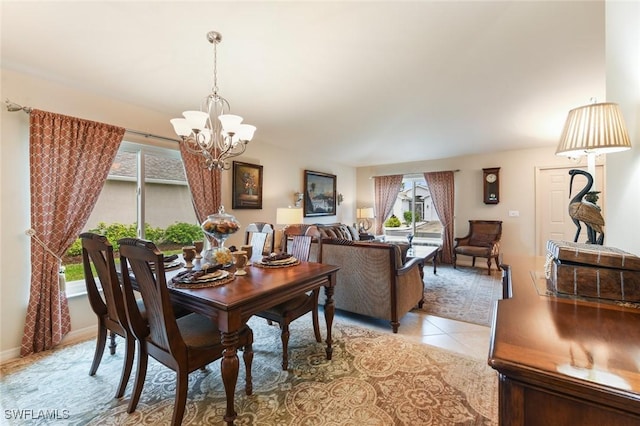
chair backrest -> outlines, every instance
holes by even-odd
[[[152,242],[133,238],[126,238],[118,241],[120,248],[120,256],[124,295],[128,322],[134,334],[140,341],[144,341],[168,353],[173,357],[180,352],[186,354],[186,347],[178,328],[166,283],[163,255]],[[137,289],[140,293],[146,310],[146,320],[141,316],[137,306],[131,279],[131,272],[135,278]]]
[[[273,225],[263,222],[255,222],[248,225],[245,230],[245,244],[253,246],[251,261],[258,261],[265,255],[270,253],[275,248],[275,234]]]
[[[500,241],[502,232],[502,221],[484,220],[469,220],[469,245],[474,246],[486,246],[494,243]]]
[[[113,247],[105,236],[87,232],[80,235],[85,282],[90,305],[95,313],[125,327],[127,323],[123,297],[115,265]],[[104,298],[101,296],[91,266],[93,265],[103,290]]]
[[[291,244],[287,251],[300,261],[308,261],[311,247],[312,236],[308,235],[294,235],[292,238]]]

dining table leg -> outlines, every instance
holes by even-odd
[[[326,352],[326,359],[331,361],[333,348],[332,347],[332,326],[335,310],[334,302],[333,297],[334,289],[333,285],[326,285],[325,288],[325,293],[326,299],[324,309],[324,314],[326,323],[327,333],[327,337],[326,341],[327,345]]]
[[[234,405],[234,397],[237,381],[239,369],[239,360],[237,354],[237,349],[239,341],[239,334],[237,330],[233,332],[221,332],[221,338],[224,349],[221,365],[221,372],[227,401],[226,412],[223,418],[228,425],[233,425],[234,421],[237,416]]]

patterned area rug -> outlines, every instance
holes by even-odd
[[[486,269],[461,266],[455,269],[450,265],[438,265],[436,275],[432,274],[432,269],[425,265],[425,300],[422,311],[437,316],[486,326],[490,326],[496,303],[502,296],[501,271],[496,271],[494,267],[490,276],[486,274]]]
[[[292,324],[290,347],[289,371],[281,371],[281,347],[278,328],[259,318],[251,319],[249,323],[255,333],[252,396],[244,395],[244,369],[242,361],[236,392],[237,425],[481,425],[497,425],[497,375],[486,363],[428,346],[411,343],[401,337],[335,322],[333,360],[327,362],[323,345],[314,341],[310,319],[308,315]],[[145,384],[137,411],[128,415],[126,409],[133,382],[132,377],[123,399],[113,399],[122,366],[122,341],[113,357],[106,351],[97,373],[93,378],[88,375],[95,344],[93,340],[8,363],[1,367],[0,398],[5,424],[18,425],[66,424],[71,425],[170,425],[174,402],[175,374],[151,359]],[[188,399],[183,425],[221,424],[225,409],[225,397],[217,361],[206,372],[196,371],[190,375]]]

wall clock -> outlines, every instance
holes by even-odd
[[[483,200],[485,204],[499,204],[499,173],[500,167],[496,168],[483,168]]]

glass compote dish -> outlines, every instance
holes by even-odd
[[[228,248],[224,247],[224,243],[229,236],[238,231],[240,227],[240,223],[236,220],[234,216],[225,213],[223,206],[220,206],[218,213],[209,215],[207,219],[202,223],[201,227],[204,233],[207,237],[212,238],[218,243],[216,248],[207,247],[203,252],[203,262],[215,265],[229,266],[233,260],[231,253]]]

